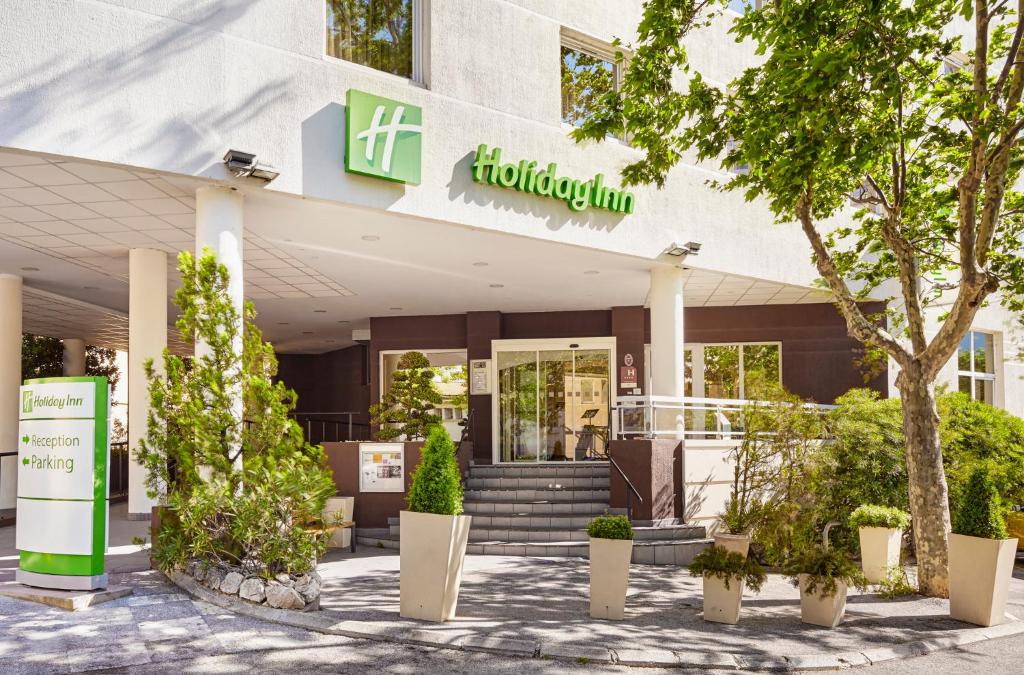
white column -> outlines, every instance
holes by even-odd
[[[196,256],[202,256],[206,248],[213,252],[218,261],[226,267],[229,275],[228,293],[241,321],[244,300],[243,271],[243,198],[241,193],[231,188],[215,187],[202,187],[196,191]],[[242,391],[234,391],[232,410],[240,423],[243,416]],[[235,351],[240,357],[242,352],[242,326],[240,322],[234,344]],[[208,348],[198,340],[195,348],[197,357],[203,355]],[[241,456],[235,467],[241,468]]]
[[[68,377],[75,376],[84,376],[86,373],[86,345],[84,339],[74,338],[65,338],[63,341],[63,375]]]
[[[163,366],[163,351],[167,344],[167,254],[163,251],[147,249],[132,249],[129,253],[129,283],[128,410],[129,464],[128,507],[128,520],[144,520],[149,518],[156,502],[147,495],[145,468],[136,462],[135,457],[141,439],[146,436],[149,405],[148,381],[145,372],[145,362],[150,358],[159,372]]]
[[[673,266],[659,266],[651,270],[651,284],[649,298],[651,321],[651,341],[652,395],[665,396],[681,400],[684,394],[684,359],[683,270]],[[677,434],[681,439],[684,428],[683,414],[679,413],[673,419]]]
[[[18,452],[19,391],[21,380],[22,321],[22,277],[0,273],[0,453]],[[0,458],[0,509],[16,508],[17,480],[17,456]]]

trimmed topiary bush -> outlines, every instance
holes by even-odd
[[[851,527],[855,529],[863,527],[875,527],[905,530],[909,527],[911,519],[910,514],[898,508],[869,504],[865,504],[857,508],[850,516],[849,520]]]
[[[629,520],[626,516],[620,515],[611,516],[606,515],[594,518],[587,526],[587,532],[590,537],[595,538],[617,540],[632,540],[634,537],[633,529]]]
[[[753,558],[741,555],[740,553],[728,551],[724,548],[719,546],[711,546],[695,556],[689,568],[691,576],[700,577],[708,575],[720,578],[728,589],[731,580],[743,580],[748,589],[754,592],[758,592],[766,581],[767,576],[763,569]]]
[[[963,492],[961,506],[956,513],[952,525],[953,532],[962,535],[996,540],[1009,538],[1002,510],[999,494],[989,468],[985,466],[977,466],[971,473]]]
[[[421,460],[412,475],[408,498],[408,509],[414,512],[447,515],[460,515],[463,511],[463,489],[454,444],[443,426],[437,425],[430,428],[427,439],[421,452]]]
[[[799,587],[799,574],[808,574],[806,591],[812,594],[817,593],[821,597],[836,594],[838,581],[844,582],[849,586],[866,589],[867,582],[860,567],[850,559],[844,551],[836,548],[827,548],[817,545],[805,549],[788,561],[784,568],[784,573],[792,578],[793,584]]]

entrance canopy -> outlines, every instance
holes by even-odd
[[[352,329],[367,327],[369,317],[427,315],[492,310],[507,312],[585,310],[646,303],[653,260],[390,213],[284,196],[254,183],[238,184],[244,195],[244,294],[256,304],[261,328],[281,352],[326,352],[351,343]],[[83,337],[92,343],[122,349],[127,345],[128,253],[131,248],[155,248],[172,254],[195,247],[195,189],[209,183],[198,179],[0,150],[0,271],[23,276],[25,287],[25,331],[57,337]],[[688,306],[784,304],[828,302],[828,295],[820,290],[701,270],[699,256],[686,259],[685,301]],[[169,293],[178,285],[172,257],[168,265]],[[171,334],[171,346],[185,347]]]

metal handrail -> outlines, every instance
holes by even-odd
[[[632,506],[631,493],[635,495],[639,502],[643,504],[643,500],[640,494],[632,483],[628,478],[625,473],[615,460],[609,454],[608,458],[610,465],[614,467],[622,478],[629,489],[626,496],[627,498],[627,518],[632,522]]]
[[[369,424],[354,421],[354,417],[362,413],[347,411],[334,411],[316,412],[294,411],[290,414],[305,430],[307,439],[312,437],[313,425],[320,424],[321,440],[326,438],[327,425],[332,425],[338,437],[343,424],[347,426],[346,438],[350,441],[354,440],[353,431],[355,426],[369,428]],[[328,417],[339,417],[346,416],[346,420],[321,419]]]

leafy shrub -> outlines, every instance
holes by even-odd
[[[851,527],[855,529],[863,527],[874,527],[905,530],[909,527],[911,518],[909,513],[898,508],[876,505],[866,504],[860,506],[850,515],[849,522]]]
[[[953,522],[953,532],[962,535],[991,539],[1008,539],[1006,526],[1000,503],[1000,498],[989,468],[985,466],[979,466],[973,470],[964,489],[961,506],[956,513]]]
[[[837,581],[843,581],[849,586],[866,589],[867,583],[860,566],[853,562],[844,551],[836,548],[827,548],[817,545],[806,548],[788,561],[784,568],[785,575],[792,577],[794,585],[799,586],[798,574],[808,574],[806,592],[814,594],[817,590],[820,597],[825,597],[835,594],[838,588]]]
[[[635,536],[630,521],[626,516],[620,515],[610,516],[609,515],[595,517],[587,526],[587,532],[590,537],[595,538],[618,540],[632,540]]]
[[[393,376],[391,387],[382,397],[380,403],[370,406],[371,424],[379,426],[376,436],[380,440],[391,440],[404,435],[406,441],[418,440],[427,436],[431,427],[441,422],[440,417],[430,412],[444,401],[434,382],[435,373],[427,357],[420,352],[411,351],[402,355]]]
[[[151,361],[146,364],[150,398],[146,436],[136,456],[147,471],[146,483],[149,496],[163,500],[160,531],[154,542],[153,556],[163,570],[181,567],[191,559],[206,565],[231,565],[269,578],[278,573],[308,572],[327,547],[327,536],[316,526],[327,498],[336,490],[321,447],[307,444],[297,423],[288,416],[295,406],[296,395],[275,379],[278,365],[272,348],[254,324],[255,310],[247,302],[240,317],[227,294],[228,272],[207,250],[198,260],[186,251],[178,257],[182,283],[174,298],[182,313],[176,324],[182,335],[198,337],[207,349],[190,361],[164,351],[162,372],[158,372]],[[239,395],[242,400],[242,420],[233,405]],[[242,354],[237,353],[237,341],[242,340]]]
[[[722,580],[728,589],[731,580],[742,580],[749,589],[755,592],[759,591],[767,579],[767,575],[759,564],[752,558],[744,556],[736,552],[727,551],[724,547],[716,546],[711,546],[695,556],[689,568],[690,574],[697,577],[712,576]]]
[[[878,586],[878,594],[882,597],[888,599],[892,599],[916,594],[917,590],[910,582],[905,568],[901,565],[894,565],[887,568],[886,576]]]
[[[463,510],[463,489],[456,454],[455,446],[444,427],[438,424],[431,428],[422,450],[420,462],[412,474],[408,498],[408,507],[410,511],[446,515],[460,515]]]

